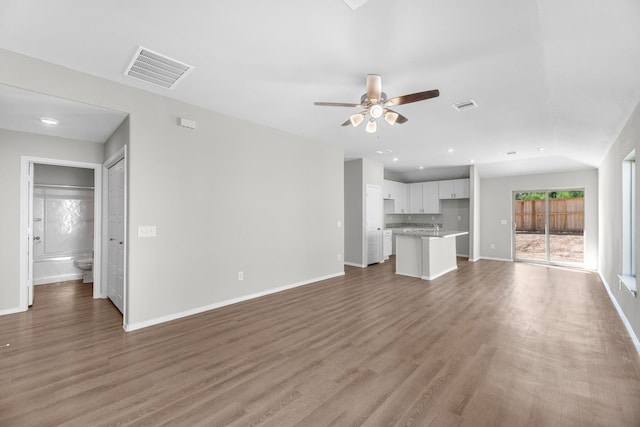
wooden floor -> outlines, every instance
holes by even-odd
[[[91,300],[91,286],[73,282],[36,287],[36,305],[28,312],[0,317],[0,426],[200,425],[353,426],[640,426],[640,359],[596,273],[517,263],[490,261],[469,263],[461,258],[459,270],[431,282],[394,275],[392,261],[365,269],[346,268],[346,276],[234,305],[173,322],[128,333],[123,332],[119,312],[106,300]]]

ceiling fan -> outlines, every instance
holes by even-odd
[[[341,125],[346,126],[350,124],[355,127],[361,124],[368,115],[369,118],[366,127],[367,133],[375,133],[377,130],[377,118],[384,117],[385,121],[391,125],[397,123],[402,124],[408,121],[406,117],[389,108],[390,107],[425,100],[439,96],[439,89],[431,90],[390,98],[382,91],[381,76],[369,73],[366,83],[366,92],[361,97],[359,104],[353,103],[327,102],[315,102],[314,105],[323,106],[333,106],[363,108],[363,110],[355,114],[351,115],[349,119]]]

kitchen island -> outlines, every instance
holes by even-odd
[[[457,231],[420,229],[396,231],[396,274],[420,278],[424,280],[432,280],[449,272],[457,269],[456,244],[456,236],[467,235],[468,231]]]

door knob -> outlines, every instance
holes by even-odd
[[[36,241],[40,240],[40,236],[35,236],[33,239]]]

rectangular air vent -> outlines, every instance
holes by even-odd
[[[139,47],[131,62],[125,71],[125,75],[159,86],[169,89],[173,89],[193,68],[193,67],[150,50],[143,47]]]
[[[479,106],[474,99],[470,99],[451,105],[458,111],[463,111],[471,109],[478,108]]]

